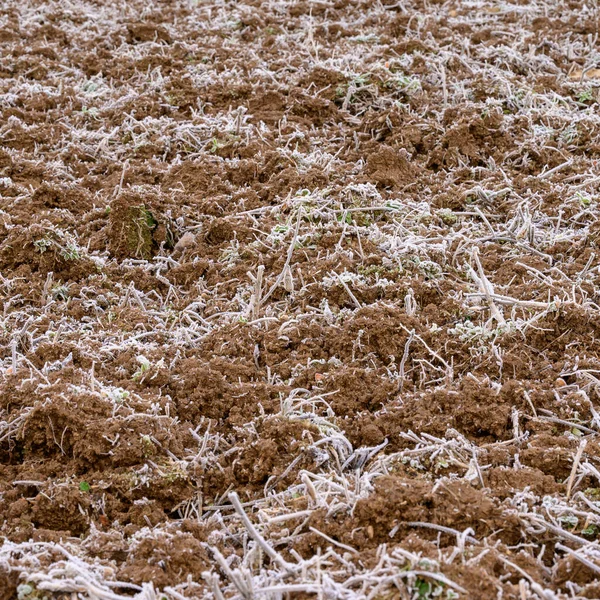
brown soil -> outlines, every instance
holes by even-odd
[[[242,598],[598,598],[600,519],[600,287],[598,202],[600,197],[600,70],[594,66],[598,11],[582,0],[548,4],[345,0],[267,3],[260,1],[76,2],[25,0],[0,7],[0,600]]]

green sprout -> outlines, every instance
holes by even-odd
[[[73,261],[78,260],[81,258],[79,251],[75,245],[71,243],[67,243],[65,247],[60,249],[60,256],[64,259],[69,261]]]
[[[59,301],[64,301],[68,300],[69,296],[68,286],[61,284],[52,287],[51,294],[53,299]]]
[[[438,215],[439,217],[445,225],[451,226],[457,223],[458,219],[457,215],[455,215],[453,211],[449,209],[445,208],[438,211]]]
[[[20,584],[17,588],[17,600],[48,600],[48,597],[36,588],[35,584],[31,583]]]
[[[399,201],[391,200],[386,202],[384,206],[394,211],[399,211],[405,208]]]
[[[337,221],[341,223],[341,222],[345,221],[348,224],[352,224],[352,217],[350,213],[346,212],[344,213],[339,213],[336,217]]]
[[[136,360],[140,365],[132,377],[133,380],[136,381],[142,378],[151,368],[151,364],[149,360],[143,355],[139,355]]]
[[[116,404],[121,404],[130,397],[130,393],[122,388],[116,388],[108,392],[107,396]]]
[[[585,488],[587,489],[583,493],[589,498],[593,500],[593,501],[600,502],[600,488]]]
[[[41,253],[43,253],[47,251],[53,244],[51,240],[46,237],[41,239],[40,239],[33,242],[34,247]]]
[[[581,192],[577,191],[575,195],[578,200],[583,207],[588,207],[591,203],[592,200],[591,197],[586,195]]]
[[[577,94],[577,100],[582,103],[585,103],[593,100],[594,97],[592,88],[588,88],[588,89],[581,91]]]
[[[438,264],[432,261],[419,261],[417,265],[419,270],[429,279],[436,279],[441,276],[443,271],[442,267]]]
[[[149,435],[142,435],[141,438],[142,451],[142,455],[146,458],[148,458],[156,453],[156,448]]]
[[[413,585],[413,589],[415,593],[412,597],[416,600],[427,600],[437,598],[445,598],[445,600],[453,600],[458,598],[458,594],[454,591],[450,589],[445,589],[443,582],[432,581],[419,577],[417,577]]]
[[[576,140],[578,135],[577,126],[573,124],[568,126],[561,132],[559,137],[562,142],[566,144],[570,144]]]
[[[98,89],[99,85],[96,81],[88,81],[83,84],[82,88],[84,92],[89,93],[96,91]]]
[[[564,527],[568,529],[572,529],[576,527],[579,521],[579,519],[574,515],[562,515],[564,516],[560,516],[558,520],[559,520]]]
[[[385,85],[390,88],[395,88],[404,93],[410,95],[420,92],[422,88],[420,80],[416,76],[396,75],[395,77],[386,81]]]
[[[449,467],[449,464],[447,460],[442,457],[439,457],[436,462],[436,467],[439,468],[444,468],[444,469]]]
[[[95,106],[91,108],[83,107],[80,112],[82,116],[88,116],[96,120],[98,120],[98,110]]]

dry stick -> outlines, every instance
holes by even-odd
[[[577,492],[574,496],[586,504],[589,509],[596,513],[600,513],[600,508],[588,499],[586,498],[585,494],[581,492]]]
[[[519,580],[519,592],[521,600],[527,600],[527,591],[526,584],[524,579]]]
[[[113,194],[113,198],[115,198],[119,196],[122,190],[122,188],[126,171],[128,167],[129,162],[130,161],[126,160],[123,165],[123,168],[119,184],[115,190]]]
[[[519,433],[519,413],[517,408],[513,406],[511,415],[512,417],[514,439],[518,442],[520,436]]]
[[[287,476],[293,469],[304,457],[302,453],[297,456],[279,476],[273,476],[273,480],[270,484],[268,481],[264,490],[269,490],[273,488],[277,483],[285,479]]]
[[[131,596],[125,596],[118,594],[105,590],[99,588],[92,582],[86,579],[83,585],[87,588],[85,591],[89,594],[94,596],[102,600],[127,600]]]
[[[359,254],[361,258],[361,262],[365,260],[365,257],[363,249],[361,240],[359,227],[357,226],[355,221],[353,221],[353,222],[355,226],[355,232],[357,236],[357,240],[359,249]]]
[[[320,593],[321,589],[321,584],[302,583],[300,584],[287,584],[273,585],[257,589],[255,594],[272,593],[280,594],[284,593],[287,594],[295,592]]]
[[[18,340],[14,339],[11,342],[11,346],[12,368],[12,373],[14,376],[17,372],[17,341]]]
[[[495,304],[492,298],[494,291],[483,270],[483,268],[479,258],[479,250],[476,245],[472,250],[472,256],[476,263],[480,279],[480,285],[488,301],[492,315],[499,324],[505,326],[506,322],[502,314]]]
[[[304,511],[299,511],[291,513],[284,514],[273,517],[267,519],[267,524],[270,525],[274,523],[283,522],[308,516],[311,514],[311,510],[302,510]]]
[[[494,229],[489,222],[489,221],[482,211],[477,207],[475,205],[474,209],[476,214],[480,217],[491,232],[492,234],[496,235],[497,233]]]
[[[590,434],[597,434],[596,431],[578,423],[575,423],[555,417],[551,416],[542,415],[537,417],[537,419],[562,425],[571,428],[575,428],[583,432]],[[532,418],[531,416],[527,418]]]
[[[225,599],[219,587],[218,583],[219,577],[214,573],[203,572],[202,576],[208,585],[210,585],[213,593],[216,599],[217,600],[225,600]],[[164,589],[167,591],[167,588]]]
[[[345,211],[342,215],[343,224],[342,231],[335,251],[336,255],[342,248],[342,243],[343,243],[348,224],[347,221],[346,216],[347,218],[347,214]]]
[[[447,374],[452,380],[453,376],[453,371],[452,366],[445,361],[439,354],[429,347],[422,337],[416,334],[413,329],[412,334],[416,339],[422,343],[431,355],[442,363],[446,369]],[[411,336],[411,331],[407,328],[401,323],[398,325],[407,333]]]
[[[583,188],[593,183],[597,183],[600,182],[600,177],[596,177],[596,178],[589,179],[582,183],[574,186],[569,186],[572,188],[570,189],[578,190]]]
[[[335,214],[339,214],[357,212],[382,211],[388,212],[392,212],[397,211],[397,209],[389,206],[378,206],[356,207],[345,208],[339,209],[334,209],[330,211]]]
[[[510,297],[494,293],[489,295],[489,296],[493,301],[503,305],[514,305],[534,309],[542,309],[546,310],[549,309],[552,303],[535,301],[520,300]],[[470,293],[465,295],[468,297],[488,297],[487,293]],[[561,304],[560,301],[554,301],[557,307]]]
[[[250,600],[253,598],[253,592],[246,587],[245,582],[241,581],[239,576],[231,569],[225,558],[216,547],[210,547],[219,565],[223,571],[245,599]]]
[[[414,527],[419,527],[431,529],[455,536],[460,538],[461,532],[453,528],[426,522],[410,521],[412,522],[402,522],[397,525],[390,531],[389,536],[393,538],[401,526]],[[472,536],[467,535],[465,539],[471,543],[475,544],[479,541]]]
[[[249,519],[243,508],[236,492],[231,492],[228,497],[242,521],[248,532],[260,547],[270,558],[274,562],[287,571],[291,569],[292,565],[286,561],[263,539]]]
[[[303,471],[300,476],[303,483],[304,483],[307,493],[314,503],[317,504],[318,496],[315,488],[306,471]]]
[[[517,261],[514,265],[519,266],[525,269],[531,274],[539,278],[542,282],[551,287],[555,287],[555,282],[549,277],[545,275],[540,271],[524,263]]]
[[[476,450],[475,448],[472,448],[472,458],[470,462],[470,464],[474,466],[476,472],[480,483],[482,488],[485,488],[485,484],[483,478],[480,466],[477,459]]]
[[[250,314],[253,322],[257,320],[261,303],[262,284],[265,268],[263,264],[258,266],[256,278],[251,273],[247,273],[253,281],[253,293],[248,308],[248,314]]]
[[[566,497],[567,502],[571,495],[573,485],[583,452],[587,444],[587,439],[582,439],[574,459],[572,468],[568,483]]]
[[[529,393],[527,391],[523,391],[524,396],[529,405],[532,410],[533,416],[537,419],[538,415]]]
[[[525,578],[531,583],[534,582],[533,578],[523,569],[502,556],[498,556],[501,562],[508,566],[512,568]]]
[[[545,172],[538,175],[538,179],[544,179],[550,176],[568,166],[572,164],[572,159],[570,159],[565,162]]]
[[[50,292],[53,281],[53,273],[51,270],[47,275],[42,294],[42,305],[45,306],[49,302],[50,298]]]
[[[169,586],[168,586],[164,588],[164,591],[175,598],[175,600],[188,600],[187,598]]]
[[[546,521],[537,515],[530,514],[529,517],[532,522],[538,525],[560,537],[568,541],[570,541],[584,547],[590,545],[590,542],[555,525]]]
[[[45,482],[38,481],[32,480],[16,480],[11,483],[14,485],[21,485],[30,486],[41,487],[45,485]]]
[[[335,540],[322,532],[311,526],[310,525],[309,530],[326,540],[332,544],[340,548],[350,552],[354,554],[359,554],[357,550],[349,546]]]
[[[400,379],[399,392],[402,391],[405,378],[405,365],[408,358],[410,346],[415,335],[414,328],[410,333],[408,338],[405,344],[403,355],[399,367],[399,373]]]
[[[591,422],[597,429],[600,428],[600,414],[596,410],[593,405],[591,401],[587,396],[583,390],[580,390],[579,394],[584,394],[584,396],[587,400],[589,404],[589,408],[590,412],[592,415],[592,420]]]
[[[334,274],[342,285],[354,303],[357,309],[361,309],[363,307],[354,295],[348,286],[343,280],[339,274],[335,273]]]
[[[448,103],[448,97],[447,80],[445,67],[443,61],[439,66],[442,83],[443,95],[443,104],[445,108]]]
[[[408,316],[414,316],[417,309],[417,305],[412,288],[409,288],[407,293],[404,299],[404,305],[405,311]]]
[[[287,252],[286,261],[282,270],[282,271],[275,282],[264,296],[260,300],[259,307],[263,305],[266,301],[275,291],[284,279],[289,268],[291,261],[299,230],[302,213],[302,207],[299,210],[293,237]]]
[[[585,557],[581,556],[578,552],[571,549],[559,543],[558,542],[555,546],[556,549],[564,551],[583,564],[593,571],[600,574],[600,566],[594,563]]]

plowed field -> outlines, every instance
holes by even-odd
[[[587,1],[263,0],[2,0],[0,8],[0,600],[378,599],[563,599],[600,597],[600,61],[598,2]]]

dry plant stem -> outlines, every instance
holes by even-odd
[[[302,216],[302,207],[298,211],[295,228],[293,234],[292,240],[288,248],[285,264],[280,274],[275,282],[267,292],[260,300],[259,305],[262,306],[270,298],[273,293],[281,284],[287,274],[292,258],[294,249],[297,242],[298,234]]]
[[[414,330],[411,330],[408,338],[405,344],[402,358],[399,367],[399,381],[400,379],[399,388],[399,392],[402,391],[405,379],[405,367],[409,354],[410,346],[415,336]]]
[[[535,407],[531,399],[530,394],[526,391],[523,392],[523,393],[526,400],[530,407],[531,408],[533,417],[537,418],[538,415]]]
[[[479,249],[475,247],[471,251],[472,256],[476,263],[480,280],[480,286],[488,301],[492,314],[493,318],[497,321],[499,325],[504,326],[506,322],[503,316],[494,303],[493,299],[494,291],[492,286],[484,273],[479,256]]]
[[[450,364],[447,363],[437,352],[433,351],[423,339],[413,331],[409,331],[404,325],[400,323],[399,326],[407,333],[411,336],[411,335],[421,343],[434,358],[441,362],[445,369],[446,375],[451,381],[453,377],[453,370]]]
[[[568,501],[571,496],[573,486],[577,472],[582,456],[587,444],[587,439],[582,439],[580,443],[575,456],[573,460],[573,464],[571,472],[568,480],[566,496]]]
[[[580,551],[575,551],[563,545],[564,544],[557,543],[555,548],[568,554],[583,564],[589,569],[594,572],[600,574],[600,565],[595,563],[582,555]]]
[[[285,561],[264,539],[258,532],[247,516],[243,508],[236,492],[231,492],[228,497],[245,526],[249,534],[273,562],[286,571],[291,569],[294,567]]]
[[[217,575],[206,572],[202,575],[210,587],[212,592],[217,600],[225,600],[225,598],[219,587],[219,579]]]
[[[339,274],[335,273],[334,274],[340,283],[344,288],[353,302],[356,308],[358,309],[362,308],[362,306],[353,293],[350,289],[346,282],[345,282]]]
[[[401,522],[390,531],[390,537],[394,536],[401,526],[414,527],[419,527],[431,529],[435,530],[452,535],[456,536],[457,538],[461,536],[461,532],[455,529],[431,523],[421,522]],[[477,544],[478,543],[477,539],[471,536],[467,535],[465,538],[465,540],[473,544]]]
[[[253,590],[249,589],[246,584],[240,576],[238,572],[234,572],[228,564],[225,558],[218,549],[213,547],[211,549],[219,565],[223,571],[245,599],[249,600],[254,597]]]
[[[347,551],[353,554],[357,555],[358,553],[355,549],[351,547],[341,543],[333,539],[310,525],[309,530],[316,534],[335,546]]]
[[[497,303],[512,306],[519,306],[525,308],[547,310],[551,308],[551,303],[516,299],[497,294],[489,294],[489,298]],[[488,298],[488,294],[484,293],[480,294],[470,293],[468,297],[484,297]]]
[[[251,314],[252,321],[258,320],[260,312],[260,308],[262,303],[262,293],[264,273],[265,269],[264,265],[260,265],[257,269],[257,273],[256,277],[249,274],[253,279],[253,292],[248,309],[250,316]]]

